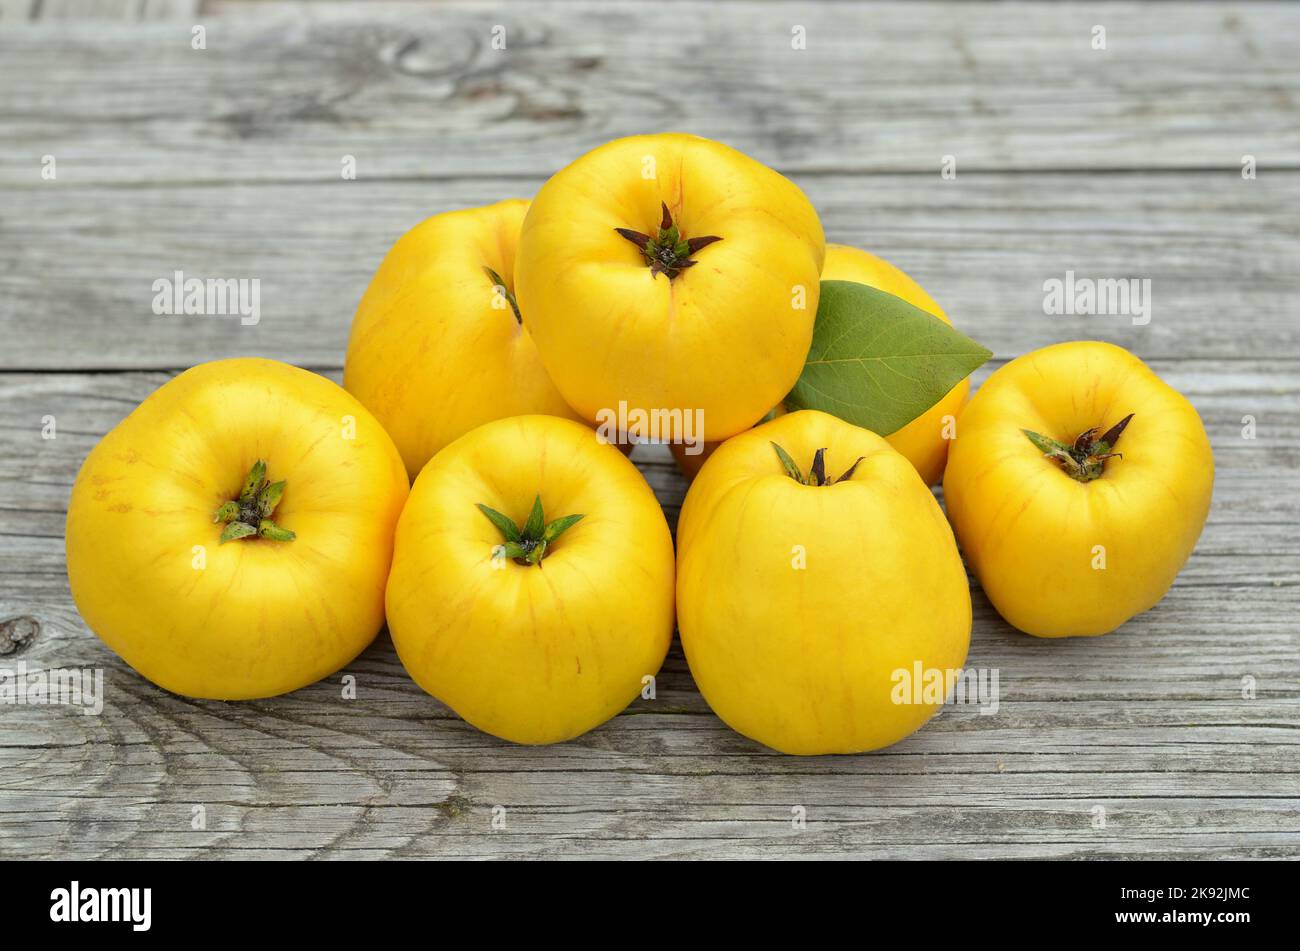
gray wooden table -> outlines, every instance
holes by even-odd
[[[1283,4],[732,4],[480,4],[0,1],[0,623],[0,666],[103,668],[106,706],[98,717],[67,707],[0,705],[0,856],[239,857],[465,856],[1292,857],[1300,856],[1300,420],[1300,7]],[[732,733],[709,712],[674,646],[656,695],[587,736],[555,748],[518,748],[474,732],[407,679],[385,634],[341,674],[285,697],[236,705],[172,697],[139,678],[88,632],[69,599],[61,535],[71,481],[90,447],[163,380],[191,364],[228,355],[265,354],[338,377],[351,314],[371,272],[395,237],[430,213],[532,192],[553,169],[620,133],[690,130],[729,142],[793,176],[820,208],[829,238],[873,249],[908,269],[995,358],[975,379],[1020,353],[1061,339],[1102,338],[1130,347],[1198,406],[1213,439],[1218,469],[1212,515],[1196,552],[1164,602],[1105,639],[1047,643],[1013,632],[976,589],[971,665],[1000,671],[999,712],[952,706],[911,739],[873,755],[800,759],[778,756]],[[261,323],[153,316],[151,283],[174,273],[261,279]],[[1044,315],[1043,282],[1066,275],[1151,279],[1152,321]],[[685,488],[665,453],[639,448],[635,456],[674,520]],[[356,676],[357,699],[342,699],[343,673]],[[493,26],[505,26],[506,51],[491,49]]]

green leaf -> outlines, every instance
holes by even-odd
[[[545,529],[545,523],[540,494],[535,497],[534,504],[521,533],[524,538],[530,540],[540,540]]]
[[[822,281],[813,341],[803,372],[785,403],[790,410],[817,408],[882,435],[893,433],[928,410],[957,384],[991,357],[991,352],[932,315],[895,296],[858,282]]]
[[[546,526],[542,539],[542,541],[548,544],[553,542],[565,531],[585,516],[581,514],[576,514],[562,517],[555,520]]]
[[[509,517],[479,502],[477,506],[501,533],[507,542],[517,543],[520,539],[520,534],[516,525]]]

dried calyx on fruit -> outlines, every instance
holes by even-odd
[[[1093,427],[1080,434],[1071,446],[1027,429],[1021,430],[1034,446],[1044,453],[1044,457],[1055,461],[1065,473],[1077,481],[1086,482],[1099,478],[1104,472],[1106,459],[1120,457],[1124,454],[1112,451],[1134,414],[1130,413],[1099,437],[1100,427]]]
[[[652,278],[660,273],[666,274],[671,281],[683,270],[696,264],[693,255],[703,248],[722,239],[718,236],[704,236],[687,239],[682,237],[678,227],[673,221],[666,203],[661,202],[662,210],[662,219],[657,235],[653,237],[631,229],[615,228],[617,232],[639,248],[651,270]]]
[[[251,468],[236,499],[225,502],[214,512],[213,523],[227,523],[219,539],[221,543],[254,535],[276,541],[292,541],[297,536],[294,532],[280,527],[271,518],[282,497],[287,484],[285,479],[271,484],[266,477],[267,466],[263,460],[257,460]]]
[[[805,476],[785,449],[773,441],[773,447],[787,475],[800,484],[814,486],[830,485],[849,480],[865,457],[860,456],[850,467],[837,478],[829,480],[826,475],[825,462],[826,448],[820,448],[815,452],[811,467]]]
[[[509,305],[518,324],[522,325],[522,315],[515,294],[508,287],[503,279],[496,271],[485,265],[482,270],[492,282],[496,293],[503,301]]]

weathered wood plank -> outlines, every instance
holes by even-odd
[[[0,181],[39,184],[40,156],[54,154],[67,183],[338,179],[342,155],[356,155],[362,176],[388,178],[548,174],[578,154],[616,135],[672,128],[713,135],[789,171],[906,171],[937,175],[943,156],[954,155],[959,171],[1022,169],[1237,168],[1246,153],[1266,167],[1293,164],[1300,153],[1300,9],[1290,4],[1121,4],[1062,6],[1051,4],[674,4],[668,31],[657,8],[590,1],[546,4],[215,4],[203,13],[208,48],[194,51],[187,21],[156,25],[21,21],[0,32],[0,82],[8,103],[0,123]],[[1106,27],[1107,49],[1093,50],[1093,27]],[[506,50],[491,48],[495,26],[505,27]],[[792,49],[795,27],[806,30],[806,49]]]
[[[31,617],[33,639],[0,638],[0,663],[103,668],[107,709],[95,718],[67,708],[0,706],[0,856],[325,857],[463,856],[1288,857],[1300,856],[1300,546],[1293,529],[1300,506],[1300,363],[1294,315],[1300,253],[1299,8],[1274,4],[932,5],[679,4],[673,34],[647,28],[647,7],[581,3],[507,8],[475,4],[208,5],[208,50],[190,49],[190,24],[24,23],[34,5],[0,0],[0,183],[0,619]],[[1012,632],[977,589],[970,665],[1000,671],[999,711],[951,707],[911,739],[870,757],[779,757],[729,731],[708,710],[675,646],[656,694],[577,742],[545,749],[516,748],[479,734],[412,685],[385,635],[351,665],[360,696],[344,701],[337,676],[285,697],[238,705],[165,695],[134,674],[84,629],[67,592],[61,533],[71,479],[90,446],[177,367],[252,352],[337,372],[353,307],[384,249],[405,229],[432,212],[531,192],[554,167],[617,133],[672,127],[718,136],[795,175],[821,209],[829,237],[880,251],[926,283],[962,328],[996,350],[996,362],[1061,338],[1102,337],[1135,349],[1198,406],[1212,435],[1218,471],[1211,518],[1198,548],[1165,601],[1109,638],[1049,644]],[[262,322],[154,317],[151,283],[180,269],[189,276],[261,279]],[[1042,282],[1065,274],[1152,279],[1152,322],[1045,315]],[[635,455],[673,522],[685,487],[663,450],[642,446]],[[186,2],[45,1],[41,19],[89,8],[148,17]],[[670,99],[653,82],[667,70],[686,88]],[[494,23],[507,26],[507,52],[486,48]],[[808,51],[788,48],[792,24],[808,27]],[[1109,51],[1088,49],[1095,22],[1107,26]],[[1237,174],[1244,153],[1260,158],[1258,181]],[[357,156],[359,180],[339,178],[342,155]],[[957,179],[938,178],[942,155],[957,157]],[[58,159],[55,181],[39,177],[44,154]],[[1257,420],[1258,439],[1242,439],[1243,416]],[[44,416],[56,418],[57,438],[41,439]],[[793,808],[807,810],[807,829],[792,828]]]
[[[1123,344],[1146,358],[1262,358],[1297,355],[1295,302],[1300,296],[1300,217],[1300,175],[1275,173],[1248,182],[1231,173],[1159,175],[968,175],[949,182],[912,176],[815,176],[799,180],[820,210],[829,239],[873,249],[910,271],[938,299],[959,327],[1006,358],[1058,340],[1095,337]],[[138,189],[69,186],[61,181],[7,192],[0,224],[0,369],[179,368],[209,358],[254,353],[314,367],[340,367],[354,308],[384,253],[402,232],[432,213],[533,193],[541,179],[490,179],[472,181],[215,186]],[[246,327],[236,317],[155,317],[153,282],[179,271],[188,277],[260,280],[260,322]],[[1151,319],[1144,327],[1125,317],[1049,316],[1044,313],[1044,281],[1064,278],[1069,270],[1079,277],[1151,280]]]
[[[10,25],[15,22],[28,20],[32,19],[33,9],[36,5],[35,0],[0,0],[0,24]]]
[[[731,732],[708,711],[676,646],[659,678],[657,695],[573,744],[541,749],[513,747],[477,733],[410,683],[385,634],[346,671],[357,677],[358,699],[343,700],[337,676],[280,699],[226,705],[168,696],[137,677],[86,631],[70,602],[63,573],[61,521],[74,469],[93,443],[168,373],[0,375],[0,616],[33,615],[42,625],[36,640],[4,663],[105,668],[107,708],[98,718],[64,708],[6,707],[0,741],[0,855],[46,849],[67,855],[295,857],[334,856],[830,856],[848,853],[885,857],[1293,857],[1300,852],[1300,673],[1294,619],[1300,608],[1300,552],[1293,537],[1300,437],[1288,424],[1300,401],[1293,361],[1174,361],[1156,368],[1198,404],[1211,432],[1218,464],[1215,506],[1201,544],[1166,600],[1114,637],[1052,644],[1019,635],[1001,622],[978,590],[970,665],[1000,670],[1001,703],[992,716],[968,707],[951,707],[913,738],[873,756],[796,759],[774,755]],[[661,448],[639,447],[635,454],[672,517],[685,487]],[[1261,422],[1257,441],[1242,440],[1239,417],[1248,411]],[[56,416],[57,438],[40,440],[41,416]],[[204,806],[206,829],[192,829],[193,806]],[[807,810],[805,830],[791,828],[796,806]],[[1255,699],[1242,698],[1246,676],[1255,678]],[[1105,828],[1093,828],[1098,805],[1105,810]]]
[[[201,0],[0,0],[0,21],[7,20],[82,22],[121,21],[126,22],[179,20],[188,19],[192,24],[201,6]]]
[[[1292,424],[1300,410],[1300,372],[1294,359],[1256,361],[1154,360],[1151,367],[1195,404],[1207,428],[1215,451],[1217,470],[1211,525],[1222,515],[1223,548],[1207,548],[1208,535],[1197,551],[1236,557],[1267,556],[1256,543],[1267,537],[1274,552],[1300,553],[1300,543],[1284,520],[1300,506],[1300,434]],[[98,439],[173,374],[172,373],[0,373],[0,514],[0,531],[61,540],[66,502],[78,467]],[[636,456],[673,523],[685,486],[665,449],[647,446],[636,448]],[[1003,362],[996,359],[973,375],[976,387]],[[47,416],[53,416],[56,436],[48,440],[41,435]],[[1243,419],[1253,418],[1256,438],[1243,438]],[[337,370],[324,374],[337,383],[342,379]]]

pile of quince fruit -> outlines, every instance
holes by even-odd
[[[959,670],[966,661],[973,613],[965,562],[1007,622],[1040,638],[1105,634],[1160,601],[1193,548],[1208,512],[1213,476],[1211,448],[1196,410],[1133,355],[1108,343],[1065,342],[1017,358],[996,370],[968,404],[968,377],[991,353],[957,332],[931,297],[901,270],[865,251],[826,243],[816,209],[789,179],[721,143],[670,133],[618,139],[583,156],[553,176],[534,198],[434,215],[403,236],[384,259],[354,317],[342,388],[315,373],[260,358],[199,364],[158,389],[97,445],[72,490],[66,537],[70,587],[87,625],[141,674],[168,690],[193,697],[243,700],[289,692],[341,669],[387,624],[403,664],[417,683],[479,729],[519,743],[554,743],[584,734],[652,690],[676,625],[696,684],[717,715],[739,732],[779,751],[801,754],[868,751],[896,742],[924,724],[945,698],[899,696],[899,672]],[[692,482],[677,523],[676,550],[662,506],[626,451],[645,439],[668,443]],[[930,488],[942,478],[947,517]]]

